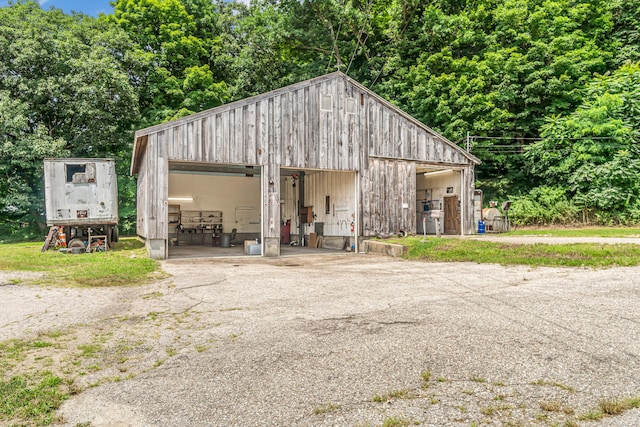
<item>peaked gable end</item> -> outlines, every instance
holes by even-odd
[[[375,157],[443,164],[478,164],[479,160],[437,133],[341,72],[336,72],[218,107],[176,120],[136,131],[131,171],[137,174],[148,140],[162,145],[161,151],[167,153],[169,161],[183,161],[251,165],[274,163],[285,167],[342,170],[358,170],[369,157]]]

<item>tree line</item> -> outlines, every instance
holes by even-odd
[[[207,0],[116,0],[113,13],[94,17],[41,8],[37,2],[19,0],[0,10],[0,233],[22,235],[34,232],[29,226],[43,222],[42,158],[49,157],[113,157],[118,161],[121,223],[126,233],[135,229],[135,181],[128,173],[134,130],[163,122],[340,69],[461,146],[466,147],[483,162],[477,169],[477,187],[483,189],[486,199],[513,199],[512,219],[523,224],[572,223],[576,222],[636,224],[640,222],[640,166],[638,142],[640,117],[640,3],[633,0],[255,0],[248,4]]]

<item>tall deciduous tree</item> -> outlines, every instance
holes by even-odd
[[[17,231],[21,222],[42,221],[43,207],[42,181],[43,159],[47,157],[63,156],[67,154],[64,148],[66,142],[59,138],[50,137],[48,130],[45,126],[35,125],[28,119],[28,105],[12,97],[8,91],[0,90],[0,225],[0,230],[5,234]]]
[[[123,133],[130,130],[133,117],[137,114],[137,97],[123,63],[117,55],[125,56],[121,41],[127,36],[116,28],[82,15],[69,16],[58,10],[42,11],[37,3],[28,2],[0,9],[0,75],[5,76],[0,82],[0,87],[27,105],[30,123],[35,126],[44,127],[52,138],[61,138],[66,141],[66,147],[73,156],[98,156],[113,152],[122,144]]]
[[[220,77],[221,70],[214,57],[220,50],[221,40],[216,33],[217,29],[216,17],[213,3],[193,0],[182,2],[178,0],[116,0],[114,8],[114,15],[107,18],[126,31],[152,65],[144,77],[144,84],[141,89],[142,125],[150,125],[187,115],[204,109],[219,105],[229,99],[229,93],[226,82]]]
[[[140,64],[130,51],[131,42],[123,31],[108,22],[81,15],[67,15],[56,9],[43,11],[36,2],[22,2],[0,9],[0,89],[2,96],[2,155],[0,159],[0,170],[11,176],[0,189],[1,210],[5,220],[25,220],[30,215],[31,221],[42,221],[41,213],[44,202],[40,184],[42,180],[42,158],[49,156],[99,157],[109,156],[128,163],[133,124],[138,112],[137,106],[138,100],[134,85]],[[9,113],[12,109],[16,112],[14,117]]]
[[[568,116],[550,118],[542,128],[542,140],[528,147],[526,155],[531,174],[545,184],[563,188],[568,196],[577,205],[589,211],[597,211],[600,215],[619,220],[629,220],[626,216],[632,210],[640,211],[640,147],[638,143],[640,136],[640,63],[626,64],[613,74],[596,78],[589,87],[584,102]]]

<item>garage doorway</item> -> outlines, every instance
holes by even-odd
[[[167,241],[169,258],[182,257],[240,255],[244,255],[244,241],[261,239],[261,168],[256,166],[212,164],[189,162],[171,162],[169,166],[168,197]]]
[[[416,232],[419,236],[423,234],[436,235],[439,224],[441,234],[457,235],[461,234],[462,227],[461,204],[462,174],[460,170],[425,164],[416,167]]]
[[[356,173],[330,170],[301,170],[282,168],[281,173],[281,244],[314,249],[349,250],[356,249],[355,236],[357,232],[358,206],[356,195]]]

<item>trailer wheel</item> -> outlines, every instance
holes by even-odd
[[[77,253],[79,248],[79,252],[84,252],[86,249],[84,242],[79,238],[73,238],[68,242],[67,246],[72,252],[73,253]],[[76,249],[76,251],[73,250]]]

